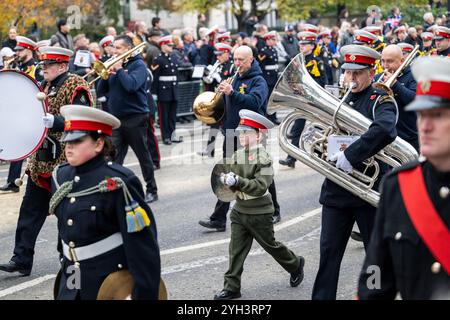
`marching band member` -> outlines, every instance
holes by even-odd
[[[109,59],[114,55],[114,45],[113,47],[114,37],[112,36],[105,36],[100,40],[99,44],[103,51],[103,53],[100,59],[100,61],[105,62]]]
[[[436,54],[436,50],[433,45],[433,40],[434,36],[433,33],[429,32],[423,32],[421,35],[421,36],[423,43],[423,47],[420,53],[421,56],[429,56],[434,55]]]
[[[410,300],[450,299],[450,251],[448,247],[450,240],[450,138],[450,60],[439,57],[424,57],[418,59],[412,66],[412,72],[417,82],[417,94],[414,101],[405,108],[409,112],[417,112],[420,148],[422,156],[419,160],[395,169],[385,177],[371,241],[360,277],[358,292],[359,299],[395,299],[399,294],[401,299]],[[374,287],[372,279],[379,279],[378,285]],[[379,270],[369,269],[374,266]]]
[[[372,81],[375,73],[374,68],[377,59],[380,59],[380,54],[371,48],[359,45],[348,45],[341,48],[341,54],[346,62],[341,66],[345,73],[346,82],[354,84],[345,102],[351,107],[369,119],[373,121],[368,130],[344,150],[330,156],[331,160],[336,162],[336,167],[349,174],[355,169],[360,170],[364,169],[363,161],[373,156],[393,141],[398,136],[395,128],[397,116],[396,107],[390,96],[373,88]],[[336,294],[341,262],[355,221],[357,222],[365,247],[367,247],[373,226],[376,208],[361,199],[327,178],[323,183],[319,201],[323,205],[322,214],[322,225],[320,243],[320,263],[312,293],[312,299],[336,299]],[[380,178],[386,169],[380,163]],[[379,178],[373,187],[378,188]]]
[[[434,38],[437,50],[437,53],[439,56],[450,57],[450,28],[449,28],[442,26],[437,26],[434,30],[435,37]]]
[[[66,145],[65,152],[68,163],[55,168],[52,181],[52,197],[50,201],[50,213],[55,214],[58,219],[58,230],[61,243],[59,247],[61,262],[60,278],[55,287],[56,300],[95,300],[103,282],[108,275],[117,271],[128,269],[134,281],[134,288],[130,299],[157,299],[161,268],[156,226],[152,211],[145,201],[141,183],[132,171],[112,162],[108,162],[113,145],[111,138],[113,130],[120,126],[120,121],[111,114],[98,109],[75,105],[68,105],[61,108],[61,113],[65,119],[64,135],[62,140]],[[69,287],[70,282],[69,277],[74,274],[73,267],[80,271],[79,287]]]
[[[263,35],[262,38],[265,42],[266,45],[259,51],[258,58],[261,68],[263,72],[263,76],[267,83],[269,90],[269,97],[272,92],[277,81],[278,77],[278,54],[275,48],[277,41],[277,31],[272,31]]]
[[[221,182],[232,190],[238,192],[236,203],[233,207],[230,215],[231,225],[231,240],[229,246],[229,268],[225,274],[224,289],[214,296],[214,300],[227,300],[241,297],[241,277],[245,260],[251,248],[254,238],[290,275],[290,287],[296,287],[303,281],[305,258],[297,256],[283,244],[275,240],[272,219],[272,215],[274,211],[273,203],[268,188],[273,179],[272,159],[261,143],[268,130],[274,127],[272,122],[262,115],[250,110],[243,109],[238,112],[241,119],[236,129],[239,133],[239,140],[243,148],[235,152],[231,158],[231,163],[226,165],[228,172],[221,177]]]
[[[50,129],[41,147],[29,158],[26,171],[29,176],[24,197],[20,209],[16,232],[14,253],[9,263],[0,265],[0,270],[7,272],[18,272],[25,276],[30,275],[33,263],[34,249],[37,237],[44,223],[49,211],[49,203],[51,196],[51,175],[54,168],[59,164],[65,161],[64,144],[59,142],[64,128],[64,121],[59,109],[64,105],[71,104],[92,105],[92,99],[87,82],[80,77],[68,73],[68,66],[70,58],[73,54],[72,50],[56,47],[40,47],[42,69],[44,76],[42,86],[47,97],[49,112],[43,116],[44,125]]]
[[[403,58],[405,58],[414,50],[414,46],[411,44],[403,42],[399,43],[396,44],[400,47],[400,48],[402,52]]]
[[[412,75],[410,66],[406,66],[401,72],[394,82],[391,88],[398,107],[399,115],[398,121],[396,127],[399,137],[400,137],[409,143],[419,152],[418,136],[416,121],[417,119],[415,113],[405,111],[405,106],[412,102],[416,94],[416,81]],[[384,71],[381,82],[386,82],[397,70],[401,65],[405,58],[400,48],[400,44],[396,45],[389,45],[382,51],[381,61]],[[380,77],[375,77],[375,81],[380,81]]]

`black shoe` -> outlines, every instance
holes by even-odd
[[[355,231],[353,231],[352,230],[351,235],[350,237],[355,241],[359,242],[363,242],[363,241],[362,237],[360,233]]]
[[[235,292],[227,290],[225,290],[225,289],[214,295],[214,300],[229,300],[239,298],[241,297],[241,293],[239,292]]]
[[[216,229],[216,231],[221,232],[225,231],[226,227],[226,224],[222,222],[215,221],[209,220],[200,220],[199,223],[202,226],[206,228],[212,229]]]
[[[290,280],[290,286],[292,287],[296,287],[303,281],[304,275],[304,269],[305,259],[301,256],[299,256],[300,262],[300,266],[299,264],[298,270],[293,273],[291,273]]]
[[[169,139],[164,139],[163,142],[165,145],[171,145],[172,143],[173,142]]]
[[[295,159],[290,158],[286,158],[286,159],[279,160],[279,164],[290,167],[291,168],[295,168]]]
[[[171,142],[174,143],[179,143],[183,142],[183,137],[181,137],[183,136],[171,139]]]
[[[205,149],[206,150],[198,151],[197,154],[203,157],[207,156],[210,157],[214,157],[214,152],[210,151],[208,151]]]
[[[157,193],[147,193],[145,197],[145,201],[146,203],[150,203],[154,202],[158,200],[158,196]]]
[[[160,168],[160,164],[153,164],[154,171],[155,170],[159,170]]]
[[[0,191],[6,191],[19,192],[20,190],[20,188],[13,183],[9,182],[11,183],[8,183],[0,187]]]
[[[279,215],[273,215],[272,219],[272,223],[275,224],[279,222],[280,222],[281,218],[282,217],[278,214]]]
[[[29,276],[31,272],[31,267],[24,267],[17,264],[13,261],[10,261],[6,264],[0,264],[0,270],[3,271],[11,273],[14,272],[18,272],[24,276]]]

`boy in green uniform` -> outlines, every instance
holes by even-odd
[[[230,216],[231,222],[231,239],[229,247],[230,260],[228,270],[225,274],[224,289],[214,296],[214,300],[227,300],[241,297],[240,288],[244,261],[250,250],[254,238],[290,275],[290,286],[295,287],[300,284],[304,277],[303,269],[305,261],[303,257],[297,256],[283,244],[275,240],[272,219],[274,209],[271,196],[268,191],[268,187],[272,182],[273,176],[272,159],[261,143],[268,129],[273,127],[272,122],[256,112],[243,109],[239,113],[241,119],[239,127],[235,130],[240,131],[240,144],[244,147],[233,154],[231,161],[227,161],[227,173],[221,176],[221,182],[237,192],[237,199]]]

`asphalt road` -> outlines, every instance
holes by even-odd
[[[208,138],[199,121],[177,125],[177,133],[184,136],[184,143],[168,146],[160,145],[162,158],[161,167],[155,174],[159,190],[159,200],[152,205],[158,229],[162,263],[162,276],[166,283],[170,299],[212,299],[214,294],[222,289],[224,273],[228,266],[228,243],[230,234],[229,221],[225,232],[212,232],[198,225],[198,220],[208,217],[212,212],[216,199],[210,188],[210,175],[213,164],[221,159],[222,136],[217,142],[215,159],[200,157],[194,153],[200,150]],[[281,207],[282,221],[276,225],[275,237],[296,253],[306,258],[305,279],[298,288],[289,287],[289,276],[255,241],[246,262],[242,280],[242,299],[274,300],[299,299],[310,299],[313,285],[319,262],[319,245],[321,218],[318,199],[323,177],[309,168],[297,162],[295,169],[278,166],[278,159],[286,156],[278,147],[277,130],[272,131],[269,141],[269,149],[274,159],[276,174],[275,178],[278,197]],[[49,216],[38,238],[33,271],[29,277],[20,277],[14,274],[0,273],[0,299],[14,300],[21,299],[52,299],[53,282],[58,269],[56,246],[56,217]],[[17,217],[24,188],[17,194],[0,194],[1,213],[0,218],[0,262],[7,262],[12,254]],[[364,255],[362,244],[350,241],[342,263],[337,299],[354,299],[356,292],[356,283]],[[142,178],[137,160],[131,150],[124,163]],[[8,166],[0,166],[0,184],[6,179]]]

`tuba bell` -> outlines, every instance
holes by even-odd
[[[219,123],[223,117],[225,113],[225,104],[223,98],[223,93],[218,92],[218,88],[215,92],[209,91],[205,91],[198,95],[194,101],[193,106],[194,115],[202,122],[209,125]],[[231,85],[237,76],[239,71],[239,66],[234,75],[231,77],[224,80]]]
[[[374,206],[379,203],[379,193],[372,188],[379,176],[379,164],[374,160],[376,159],[392,167],[396,167],[418,158],[416,150],[408,143],[399,137],[373,157],[368,159],[364,163],[366,169],[361,171],[354,169],[352,173],[348,174],[338,168],[332,163],[327,161],[327,139],[331,134],[360,135],[366,132],[371,124],[370,120],[344,103],[321,87],[309,74],[305,66],[303,55],[299,54],[289,64],[279,79],[269,99],[268,110],[270,114],[274,112],[286,109],[290,112],[279,126],[279,141],[281,149],[293,157],[315,170],[353,194]],[[300,138],[299,149],[287,139],[287,133],[290,126],[296,119],[305,119],[307,122]]]

